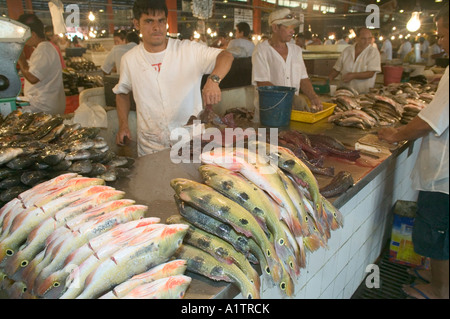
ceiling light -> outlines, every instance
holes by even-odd
[[[417,31],[420,28],[421,24],[419,16],[420,18],[420,12],[413,12],[411,18],[408,22],[406,26],[408,31],[413,32]]]

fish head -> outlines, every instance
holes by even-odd
[[[182,299],[184,297],[186,289],[187,289],[190,284],[192,279],[190,277],[183,275],[177,275],[175,276],[170,276],[166,283],[165,287],[167,290],[171,290],[171,294],[173,298],[178,298]]]
[[[66,279],[68,275],[68,272],[64,271],[56,271],[49,276],[45,278],[45,280],[37,287],[35,287],[35,291],[37,296],[41,296],[42,297],[50,295],[50,292],[54,292],[57,288],[61,289],[64,284]]]
[[[187,232],[189,227],[189,225],[183,224],[171,224],[164,228],[161,234],[161,238],[165,240],[170,240],[170,242],[175,242],[177,247],[181,246],[183,239]]]

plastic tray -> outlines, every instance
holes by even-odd
[[[291,120],[294,121],[309,123],[314,123],[320,120],[329,116],[333,113],[336,106],[336,104],[332,103],[322,103],[323,107],[323,110],[319,112],[315,113],[300,111],[293,110],[291,114]]]

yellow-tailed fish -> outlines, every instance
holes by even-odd
[[[270,200],[267,194],[254,184],[240,175],[227,169],[212,165],[202,165],[199,169],[205,183],[219,192],[233,200],[245,208],[255,216],[258,216],[266,224],[272,235],[274,247],[280,260],[286,261],[288,265],[288,270],[291,276],[298,276],[300,271],[297,262],[294,248],[292,247],[280,225],[279,214],[279,207]]]
[[[180,259],[176,259],[174,260],[160,264],[141,274],[136,275],[113,288],[111,291],[99,298],[100,299],[118,299],[122,298],[135,288],[141,285],[153,282],[159,279],[179,275],[183,275],[187,267],[186,260]]]
[[[330,224],[331,230],[335,230],[339,228],[339,227],[343,227],[343,216],[341,212],[329,202],[329,200],[322,196],[322,201],[324,209],[327,215],[329,224]]]
[[[260,283],[259,275],[242,253],[236,251],[232,245],[220,238],[214,235],[200,229],[191,224],[179,215],[175,215],[167,220],[167,223],[180,223],[187,224],[189,227],[188,231],[184,239],[184,243],[186,243],[196,247],[210,254],[220,261],[230,264],[234,263],[248,276],[251,281],[257,288],[259,291]]]
[[[278,282],[281,276],[282,269],[278,257],[272,244],[268,239],[256,220],[251,213],[235,202],[229,199],[208,186],[191,180],[180,178],[171,180],[171,186],[182,200],[187,202],[196,207],[200,210],[231,225],[236,231],[254,239],[262,249],[270,270],[271,275],[275,282]]]
[[[149,233],[146,239],[144,235],[135,245],[131,242],[125,247],[114,253],[111,257],[100,264],[86,279],[84,289],[77,299],[87,299],[96,298],[102,295],[116,285],[135,275],[143,272],[156,265],[167,261],[181,245],[184,237],[187,231],[188,226],[183,224],[172,224],[165,227],[159,228]]]
[[[123,299],[181,299],[184,297],[185,293],[191,282],[191,278],[187,276],[183,275],[176,275],[168,277],[159,279],[150,283],[143,284],[136,287],[123,297]]]
[[[273,166],[266,162],[262,161],[258,154],[253,153],[245,149],[240,148],[230,151],[224,150],[220,152],[209,153],[205,152],[201,154],[201,161],[206,164],[213,164],[237,172],[241,174],[260,188],[267,192],[276,203],[282,207],[280,219],[284,220],[296,237],[301,235],[308,229],[303,229],[301,224],[297,217],[296,209],[285,190],[280,179]]]
[[[187,244],[183,244],[175,253],[178,258],[187,260],[187,268],[188,270],[214,280],[219,281],[224,281],[234,283],[240,289],[242,296],[246,299],[260,299],[260,293],[243,272],[234,264],[230,264],[222,263],[209,254],[199,249]]]

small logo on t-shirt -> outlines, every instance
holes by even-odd
[[[157,71],[159,74],[161,67],[162,63],[155,63],[157,64],[152,64],[152,65],[156,72]]]

